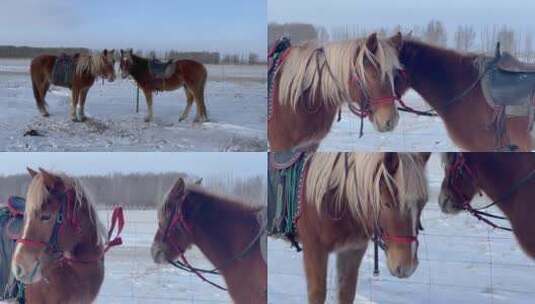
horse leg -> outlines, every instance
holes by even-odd
[[[73,86],[72,91],[72,98],[71,102],[70,115],[71,119],[73,122],[77,122],[79,121],[76,114],[77,107],[80,94],[78,88],[74,88]]]
[[[42,77],[40,77],[32,75],[32,87],[34,95],[38,109],[42,116],[46,117],[50,116],[46,108],[46,104],[45,97],[48,90],[50,84],[49,84],[48,80]]]
[[[187,119],[188,116],[190,112],[192,105],[194,101],[194,96],[193,94],[189,89],[185,87],[185,91],[187,99],[187,104],[184,110],[179,119],[179,121],[183,121],[183,120]]]
[[[356,292],[359,268],[363,257],[366,251],[366,247],[359,249],[352,249],[341,252],[337,254],[337,279],[338,299],[338,303],[343,304],[351,304],[354,300]]]
[[[195,86],[194,87],[193,91],[196,103],[196,108],[197,110],[196,117],[193,122],[204,122],[208,121],[207,112],[205,104],[204,96],[205,84],[206,79],[204,79],[201,83]]]
[[[81,90],[80,95],[78,113],[78,119],[83,122],[84,121],[86,120],[85,111],[85,103],[89,88]]]
[[[328,252],[320,246],[313,245],[311,246],[303,242],[303,251],[304,265],[307,283],[308,297],[308,302],[311,304],[324,304],[326,297],[326,278],[327,274]]]
[[[153,118],[152,99],[152,91],[148,89],[143,89],[147,105],[147,114],[144,119],[145,122],[150,122]]]

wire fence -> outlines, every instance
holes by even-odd
[[[520,248],[512,233],[493,229],[466,213],[455,215],[446,215],[442,213],[437,203],[438,192],[442,176],[437,173],[437,158],[432,159],[430,185],[430,199],[422,213],[422,223],[425,230],[419,234],[419,266],[413,275],[406,279],[398,279],[391,275],[387,268],[385,255],[380,252],[380,276],[373,276],[373,247],[371,243],[360,267],[356,303],[481,303],[485,304],[514,303],[532,303],[535,296],[533,281],[535,277],[535,262],[527,257]],[[307,286],[303,267],[302,254],[290,248],[290,244],[281,240],[269,239],[268,245],[269,285],[269,303],[307,303]],[[335,254],[330,255],[327,282],[327,303],[336,303],[336,275]],[[472,203],[476,205],[483,205],[487,198],[481,197]],[[499,214],[499,210],[492,208],[491,212]]]

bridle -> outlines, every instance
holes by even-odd
[[[470,203],[472,197],[465,195],[458,184],[459,180],[464,177],[470,178],[472,183],[476,183],[477,179],[476,172],[467,164],[466,159],[462,154],[455,154],[455,158],[447,170],[448,177],[447,182],[449,188],[452,189],[455,194],[461,201],[462,205],[461,209],[467,211],[479,220],[491,226],[491,227],[507,231],[512,231],[511,228],[502,226],[495,223],[491,220],[489,218],[500,220],[506,220],[506,217],[493,214],[482,210],[487,209],[505,200],[515,192],[530,181],[535,177],[535,170],[533,170],[526,176],[517,182],[499,199],[479,208],[472,207]],[[481,190],[479,190],[479,194],[482,195]]]
[[[107,251],[112,247],[117,246],[122,244],[122,239],[120,236],[125,224],[124,215],[122,207],[117,207],[113,209],[111,226],[108,232],[108,240],[105,244],[100,254],[93,259],[89,260],[81,260],[69,256],[65,256],[64,251],[59,244],[60,237],[64,229],[71,229],[77,234],[81,233],[80,220],[76,217],[74,209],[75,205],[75,192],[71,187],[64,192],[54,193],[54,195],[59,195],[60,202],[60,206],[55,218],[54,224],[51,235],[48,242],[26,238],[17,238],[15,242],[23,245],[38,248],[44,248],[45,252],[52,256],[62,260],[66,260],[70,262],[85,263],[91,263],[102,259]],[[117,224],[117,232],[112,240],[112,237]]]
[[[399,244],[411,245],[413,243],[419,244],[418,237],[417,235],[395,235],[386,233],[382,228],[378,220],[376,220],[372,237],[372,241],[374,242],[374,270],[373,272],[374,276],[379,275],[379,258],[378,249],[380,248],[387,253],[388,249],[388,245],[386,243],[386,241]],[[418,219],[418,231],[424,231],[420,221]]]
[[[175,205],[172,211],[172,217],[164,231],[163,241],[168,243],[178,252],[179,256],[177,261],[167,260],[170,264],[177,268],[194,274],[203,281],[221,290],[227,291],[228,289],[206,278],[203,274],[208,274],[221,275],[221,270],[225,269],[237,261],[248,255],[250,251],[259,240],[265,231],[265,227],[261,227],[258,232],[252,240],[238,255],[234,256],[228,260],[220,267],[209,270],[192,266],[185,255],[186,249],[181,246],[174,238],[169,235],[172,230],[180,230],[192,236],[192,225],[185,219],[183,211],[178,209],[180,204],[181,208],[189,192],[186,192]]]

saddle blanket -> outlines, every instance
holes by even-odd
[[[62,54],[57,57],[56,61],[54,64],[52,72],[52,84],[63,87],[70,88],[72,87],[72,83],[74,78],[75,69],[75,65],[74,58],[66,54]]]
[[[268,177],[269,181],[268,206],[268,234],[271,236],[287,238],[299,251],[296,232],[296,223],[299,217],[299,211],[302,198],[303,185],[306,173],[306,165],[308,158],[308,153],[298,152],[291,156],[277,152],[270,153]],[[284,160],[281,167],[280,159]],[[277,154],[281,155],[279,157],[275,156]]]
[[[24,198],[18,197],[10,197],[8,201],[7,207],[0,207],[0,300],[5,301],[9,300],[14,302],[12,303],[24,303],[24,285],[13,277],[10,266],[13,253],[15,248],[16,240],[20,235],[22,229],[25,204]]]
[[[149,60],[149,71],[152,77],[161,80],[170,78],[175,73],[176,69],[176,61],[174,60],[170,60],[166,62],[162,62],[162,61],[155,59],[151,59],[153,60]]]

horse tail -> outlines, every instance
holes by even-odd
[[[33,94],[36,101],[37,108],[44,116],[48,116],[47,105],[45,99],[46,91],[48,90],[49,84],[46,82],[48,81],[46,76],[39,77],[39,74],[42,73],[39,69],[38,63],[36,61],[37,58],[32,61],[30,68],[30,73],[31,77]],[[40,87],[44,89],[41,93]]]

